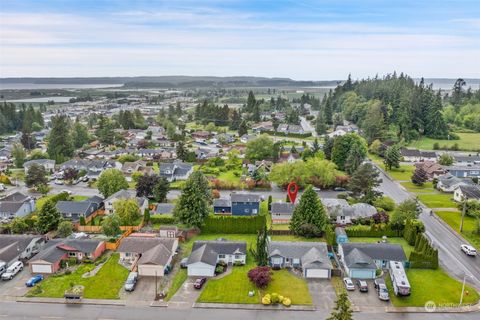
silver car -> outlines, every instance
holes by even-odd
[[[125,291],[129,291],[128,292],[134,291],[138,278],[138,273],[136,272],[130,272],[124,286]]]

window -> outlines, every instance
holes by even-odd
[[[225,254],[219,254],[218,258],[221,259],[225,259]]]
[[[272,258],[272,264],[278,265],[282,264],[282,260],[284,259],[281,258]]]
[[[252,213],[254,214],[257,214],[257,209],[252,209]]]
[[[69,252],[68,255],[70,257],[76,257],[76,252]]]
[[[245,214],[246,213],[249,213],[249,209],[244,209]]]
[[[240,258],[241,260],[242,256],[238,254],[236,254],[235,257],[235,259],[239,260]]]
[[[300,264],[300,259],[296,258],[293,259],[293,264]]]

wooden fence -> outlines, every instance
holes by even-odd
[[[133,231],[132,229],[128,229],[128,230],[124,232],[120,238],[119,238],[114,242],[106,242],[106,249],[109,250],[115,250],[119,247],[121,242],[124,238],[129,236]]]
[[[76,225],[76,231],[80,232],[93,233],[101,233],[102,231],[102,227],[100,226],[86,226]],[[120,226],[121,231],[127,231],[129,230],[134,231],[138,231],[143,228],[144,224],[143,218],[141,222],[139,225],[135,226]]]

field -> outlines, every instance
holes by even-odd
[[[393,168],[390,170],[386,170],[384,163],[382,158],[378,156],[373,154],[369,154],[369,158],[376,164],[381,168],[386,171],[386,173],[394,179],[400,181],[410,181],[414,170],[414,166],[409,164],[401,164],[399,168]]]
[[[437,142],[441,147],[445,146],[450,147],[457,143],[459,147],[459,149],[469,151],[480,151],[480,133],[456,133],[460,138],[460,140],[438,140],[425,137],[421,138],[420,140],[414,141],[409,144],[409,147],[417,148],[418,149],[433,150],[433,144]]]
[[[475,218],[469,216],[465,216],[464,221],[463,232],[460,234],[466,239],[480,251],[480,235],[474,233],[476,228],[476,222]],[[452,228],[459,233],[460,228],[461,214],[460,212],[443,211],[439,211],[435,213],[438,216]]]
[[[456,208],[456,204],[452,199],[452,194],[442,194],[438,193],[440,194],[418,194],[418,197],[420,201],[430,208]]]

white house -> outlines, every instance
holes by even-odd
[[[455,188],[453,197],[455,202],[461,202],[465,200],[480,200],[480,187],[477,185],[460,185]]]
[[[45,159],[39,159],[35,160],[31,160],[24,163],[23,165],[26,175],[28,172],[28,171],[33,164],[36,164],[44,167],[47,172],[51,173],[54,171],[55,167],[55,160]]]
[[[223,240],[218,240],[214,241],[195,241],[193,245],[192,252],[187,261],[187,269],[188,276],[201,276],[214,277],[216,265],[220,262],[230,265],[239,264],[244,265],[246,262],[247,247],[246,242],[238,242]]]
[[[122,199],[136,199],[138,204],[140,213],[143,214],[144,210],[148,208],[148,199],[144,197],[137,197],[135,191],[131,191],[123,189],[117,192],[104,200],[105,211],[108,215],[114,212],[114,205],[115,201]]]

